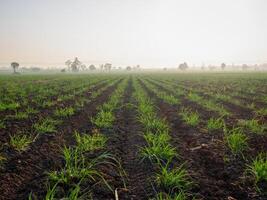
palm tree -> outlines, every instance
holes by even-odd
[[[11,65],[12,69],[13,67],[14,73],[16,73],[16,69],[19,67],[19,63],[15,62],[12,62]]]
[[[71,68],[73,72],[77,72],[79,69],[82,63],[79,61],[77,57],[75,57],[75,58],[71,65]]]

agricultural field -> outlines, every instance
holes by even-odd
[[[83,199],[120,199],[183,200],[187,199],[256,200],[267,199],[267,73],[228,73],[121,73],[47,75],[0,75],[0,199],[7,200],[26,199],[30,200]]]

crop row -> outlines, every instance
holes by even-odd
[[[177,87],[188,92],[192,91],[198,94],[198,95],[205,96],[209,98],[213,98],[219,102],[224,102],[239,106],[246,109],[253,110],[257,113],[266,115],[266,108],[262,108],[263,105],[267,105],[267,99],[265,93],[261,96],[257,93],[252,93],[249,95],[244,93],[253,88],[253,84],[247,81],[245,83],[241,82],[236,83],[234,88],[231,84],[231,82],[226,82],[221,83],[220,81],[210,81],[212,82],[207,81],[206,83],[200,80],[194,83],[192,80],[190,84],[184,84],[174,79],[169,79],[163,80],[156,79],[164,85],[167,84],[175,84],[175,87]],[[240,89],[241,86],[244,87],[244,90],[238,91],[237,85]],[[254,87],[258,87],[256,83],[253,83],[257,86]]]
[[[127,81],[125,78],[124,80],[109,98],[109,100],[100,106],[96,115],[92,118],[87,119],[89,124],[91,122],[95,125],[96,129],[91,129],[92,133],[81,133],[75,132],[75,146],[65,147],[62,151],[64,162],[64,166],[61,170],[49,172],[49,185],[45,199],[52,199],[65,198],[74,200],[83,198],[88,199],[94,198],[92,188],[96,185],[100,185],[101,187],[105,187],[114,194],[115,188],[107,178],[107,174],[102,170],[105,168],[111,168],[116,171],[122,176],[123,172],[120,166],[119,160],[105,150],[105,146],[108,139],[108,136],[101,133],[101,128],[109,128],[112,126],[114,119],[113,113],[119,104],[125,88]]]
[[[204,98],[194,91],[191,90],[186,92],[183,92],[183,90],[176,89],[175,94],[175,95],[180,97],[182,95],[187,99],[198,104],[203,107],[210,111],[214,111],[218,113],[220,115],[217,119],[218,123],[223,118],[231,118],[232,121],[234,119],[231,117],[232,113],[225,109],[224,106],[215,101],[212,97],[208,98]],[[236,120],[239,126],[240,125],[247,129],[253,133],[260,134],[264,134],[266,131],[266,126],[263,121],[260,120],[265,117],[264,113],[260,112],[255,112],[254,118],[250,119],[240,119]],[[163,89],[170,91],[174,91],[170,89],[174,87],[174,86],[163,84],[165,85],[160,87],[165,88]],[[214,120],[210,121],[208,121],[208,124],[213,122]],[[192,115],[196,117],[197,114]],[[151,86],[154,87],[156,86]]]
[[[0,107],[0,111],[7,111],[4,119],[1,119],[2,123],[7,120],[15,120],[28,119],[31,114],[37,114],[41,112],[45,109],[50,109],[56,106],[64,105],[64,103],[79,96],[89,89],[87,88],[97,84],[105,83],[104,81],[98,78],[93,78],[95,79],[75,80],[70,82],[66,82],[62,81],[64,87],[60,84],[54,83],[46,88],[47,86],[43,87],[39,86],[36,86],[29,84],[29,88],[35,88],[30,91],[26,91],[28,90],[18,86],[14,92],[15,94],[20,93],[17,91],[23,91],[23,96],[22,94],[17,98],[13,97],[9,94],[5,94],[5,97],[1,97]],[[36,92],[35,89],[37,89],[43,92]],[[32,94],[30,99],[27,95]]]
[[[97,90],[91,92],[89,98],[86,93],[78,98],[76,97],[74,102],[66,107],[58,108],[54,108],[56,109],[47,115],[44,115],[34,123],[29,123],[30,126],[26,129],[18,130],[10,135],[9,143],[3,145],[7,145],[19,153],[25,151],[29,149],[31,144],[39,139],[39,136],[46,134],[56,134],[58,129],[62,125],[64,124],[64,121],[77,113],[82,110],[82,108],[100,95],[108,88],[115,84],[119,80],[113,80],[111,79],[107,81],[105,86],[100,88]],[[4,161],[8,159],[8,156],[0,156],[2,157],[1,161]],[[90,86],[93,87],[94,85]]]
[[[151,100],[143,89],[141,85],[135,79],[134,84],[135,91],[134,96],[138,103],[138,118],[144,127],[144,137],[147,143],[147,145],[140,150],[140,152],[142,159],[147,159],[151,161],[155,166],[157,171],[154,180],[157,191],[156,199],[185,199],[192,185],[192,183],[185,168],[183,164],[181,164],[178,166],[174,166],[174,163],[178,156],[176,150],[170,143],[169,129],[168,125],[165,120],[158,117],[155,108],[155,106]]]
[[[230,126],[225,123],[223,116],[217,118],[213,117],[207,120],[202,120],[206,122],[206,128],[212,135],[217,131],[222,131],[224,135],[223,139],[226,145],[235,157],[241,156],[245,157],[244,152],[248,154],[249,148],[249,137],[245,134],[244,129],[247,128],[254,134],[264,134],[266,127],[263,125],[259,125],[257,121],[253,119],[251,120],[244,120],[242,125],[238,124],[234,125],[230,124]],[[149,81],[145,81],[146,87],[154,93],[157,97],[161,99],[165,102],[169,104],[178,106],[177,113],[187,125],[195,127],[199,125],[201,118],[197,111],[193,111],[190,107],[181,106],[181,102],[175,98],[176,95],[169,94],[166,92],[158,88]],[[259,152],[257,157],[250,161],[246,161],[248,166],[247,171],[254,177],[255,185],[261,181],[266,181],[265,170],[267,162],[267,155],[263,152]],[[177,96],[182,95],[179,90]],[[198,101],[192,101],[195,102],[200,102]],[[199,130],[201,133],[201,128]],[[191,100],[191,98],[187,98]]]

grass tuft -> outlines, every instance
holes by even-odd
[[[15,149],[18,151],[23,151],[31,144],[33,139],[29,136],[25,135],[13,135],[15,136],[10,136],[10,145]]]
[[[209,131],[218,130],[224,127],[225,124],[223,119],[221,118],[216,118],[218,119],[214,118],[210,118],[207,123],[207,128]]]
[[[253,161],[251,165],[249,166],[249,170],[253,175],[255,179],[255,182],[256,184],[260,182],[261,181],[265,181],[267,184],[267,153],[260,153]]]
[[[244,126],[250,130],[252,132],[258,134],[264,134],[266,130],[266,126],[259,123],[259,121],[255,119],[250,119],[252,120],[244,120],[239,123]]]
[[[80,134],[77,132],[75,132],[75,136],[77,144],[77,148],[84,152],[85,151],[91,151],[103,148],[107,140],[104,136],[97,132],[98,133],[94,133],[91,135]]]
[[[46,118],[42,120],[41,121],[34,124],[33,126],[35,130],[39,133],[51,133],[56,132],[56,125],[60,124],[61,122],[62,121],[52,119],[50,118]]]
[[[191,126],[196,126],[198,125],[200,121],[200,117],[198,113],[197,112],[193,112],[186,108],[182,108],[180,115],[182,116],[182,118],[185,122],[187,124]]]
[[[242,129],[238,128],[235,128],[231,130],[230,133],[225,136],[225,138],[227,142],[228,146],[233,154],[235,155],[239,155],[243,153],[243,151],[247,149],[248,147],[247,139],[248,141],[248,139],[246,135],[244,134],[243,133]]]
[[[95,118],[91,118],[91,122],[97,126],[97,127],[102,128],[108,128],[112,127],[113,123],[115,119],[115,118],[112,112],[110,111],[106,111],[102,110],[98,112]]]
[[[74,108],[70,107],[66,107],[68,108],[60,108],[55,111],[55,116],[60,117],[69,117],[73,115],[74,115],[75,111]]]
[[[167,165],[163,166],[161,166],[160,172],[156,174],[156,183],[159,184],[157,185],[170,193],[174,192],[175,191],[180,192],[185,191],[190,189],[192,185],[192,183],[187,172],[182,165],[177,168],[169,169],[168,163]]]

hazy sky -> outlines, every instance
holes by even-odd
[[[267,62],[267,0],[75,0],[0,0],[0,65],[13,61],[17,61],[25,64],[58,65],[64,64],[65,60],[78,56],[80,60],[88,64],[92,63],[111,62],[118,65],[139,64],[147,66],[176,66],[181,62],[186,61],[190,64],[204,64],[227,62],[228,64],[235,63],[242,63]]]

